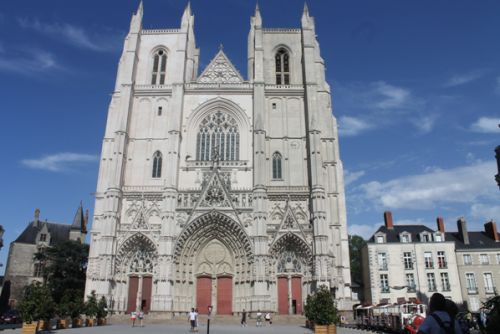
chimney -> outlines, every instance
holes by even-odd
[[[445,229],[444,220],[442,217],[437,217],[436,221],[437,223],[437,228],[439,232],[444,233],[445,233]]]
[[[462,217],[457,220],[457,226],[460,239],[462,240],[464,244],[468,245],[469,243],[469,238],[467,230],[466,222],[464,218]]]
[[[384,214],[384,219],[385,225],[388,230],[393,230],[394,228],[393,222],[392,215],[391,211],[385,211]]]
[[[36,208],[34,214],[33,226],[36,227],[40,226],[39,225],[40,209]]]
[[[486,235],[487,233],[487,236],[494,240],[496,241],[494,242],[499,242],[500,240],[498,235],[496,226],[496,222],[492,220],[490,220],[490,221],[484,224]]]

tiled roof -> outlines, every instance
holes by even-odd
[[[446,241],[454,241],[456,245],[456,250],[465,249],[496,248],[500,250],[500,242],[496,242],[495,240],[491,238],[483,231],[479,232],[468,232],[469,244],[464,244],[458,232],[446,232],[445,237]]]
[[[64,241],[69,240],[69,236],[71,228],[71,225],[53,223],[45,221],[44,222],[40,221],[38,226],[34,226],[32,222],[28,225],[25,229],[14,242],[19,243],[36,244],[36,239],[37,235],[44,225],[47,225],[48,230],[50,234],[50,246]]]
[[[375,234],[381,232],[385,233],[386,237],[386,243],[400,243],[399,237],[400,233],[407,232],[411,234],[411,238],[412,242],[419,241],[419,234],[425,231],[425,232],[434,233],[435,231],[424,225],[394,225],[392,229],[388,229],[385,225],[381,225],[378,229],[367,242],[372,243],[375,241]]]

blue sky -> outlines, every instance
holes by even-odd
[[[448,230],[456,230],[456,218],[464,215],[471,229],[481,229],[486,219],[500,219],[500,192],[493,178],[496,173],[493,150],[500,142],[500,61],[500,19],[500,1],[434,1],[369,0],[337,1],[309,0],[310,13],[316,18],[316,29],[333,94],[334,114],[339,120],[341,155],[345,170],[349,228],[351,232],[369,236],[382,221],[382,211],[392,210],[396,223],[423,223],[434,227],[436,215],[444,216]],[[34,209],[40,207],[42,219],[70,223],[80,201],[92,211],[100,151],[110,95],[113,89],[118,59],[131,16],[139,2],[121,0],[70,2],[64,0],[42,1],[19,1],[2,2],[0,9],[0,77],[2,118],[0,136],[3,154],[0,177],[3,196],[0,206],[6,245],[0,254],[0,262],[5,263],[9,243],[20,233],[32,218]],[[223,42],[225,52],[246,78],[246,47],[250,16],[254,13],[255,1],[239,0],[193,0],[192,5],[197,43],[201,50],[201,72]],[[299,27],[304,1],[260,0],[264,27]],[[145,0],[144,28],[177,28],[186,1],[163,0]]]

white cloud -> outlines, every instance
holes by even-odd
[[[39,50],[39,51],[21,54],[11,54],[7,56],[4,51],[0,53],[0,70],[19,73],[28,75],[36,73],[45,72],[49,70],[62,69],[62,68],[51,53]]]
[[[363,132],[372,128],[373,126],[367,122],[359,118],[347,116],[341,116],[339,120],[339,134],[342,136],[355,136]]]
[[[413,123],[418,130],[423,134],[431,132],[434,127],[435,123],[437,119],[437,115],[433,114],[435,115],[425,115],[417,119],[413,119]]]
[[[21,161],[22,164],[29,168],[45,170],[54,172],[58,172],[68,170],[70,166],[75,164],[82,163],[87,163],[96,161],[98,157],[94,155],[65,152],[51,155],[47,155],[42,157],[38,159],[26,159]]]
[[[389,109],[400,108],[407,103],[411,96],[410,91],[406,89],[388,84],[386,82],[380,81],[372,84],[374,91],[378,96],[380,100],[376,104],[377,107],[383,109]]]
[[[421,174],[398,178],[385,182],[374,181],[358,186],[362,197],[379,207],[392,209],[399,208],[416,209],[420,210],[434,208],[438,205],[446,203],[471,203],[481,198],[494,196],[498,190],[493,178],[496,173],[496,162],[482,162],[472,165],[458,167],[446,170],[440,169],[434,169]]]
[[[352,172],[346,169],[345,171],[344,169],[344,182],[345,186],[349,185],[350,183],[354,182],[360,178],[365,175],[365,171],[362,171]]]
[[[352,235],[358,235],[364,238],[365,240],[371,237],[376,230],[380,225],[381,224],[361,224],[363,225],[358,224],[354,224],[352,225],[348,225],[349,234]]]
[[[446,87],[453,87],[466,84],[476,80],[480,78],[484,75],[485,71],[483,70],[477,70],[466,73],[452,75],[444,85]]]
[[[476,203],[471,206],[471,216],[475,218],[484,220],[485,222],[488,220],[492,219],[498,222],[500,221],[500,205],[489,205],[480,203]]]
[[[478,120],[471,125],[470,130],[475,132],[486,133],[500,133],[500,129],[499,127],[500,121],[500,117],[497,118],[493,117],[480,117]]]
[[[42,22],[37,19],[22,18],[18,18],[18,23],[22,28],[31,29],[57,39],[62,39],[65,43],[73,45],[80,48],[99,52],[112,51],[119,49],[122,37],[115,33],[110,35],[102,32],[90,35],[86,30],[81,27],[76,26],[66,23],[55,22],[53,23],[46,23]]]

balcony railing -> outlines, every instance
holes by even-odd
[[[478,291],[477,287],[468,287],[467,290],[468,294],[478,294]]]
[[[390,292],[390,288],[388,287],[382,287],[381,290],[382,293],[389,293]]]
[[[495,288],[493,287],[486,287],[485,289],[485,293],[488,294],[494,294],[495,292]]]
[[[425,268],[428,269],[433,269],[434,267],[434,266],[433,262],[425,262]]]
[[[443,291],[451,291],[451,287],[449,285],[447,286],[443,286]]]
[[[439,261],[438,264],[438,268],[441,269],[446,269],[447,267],[447,262],[445,261]]]
[[[436,287],[430,286],[428,291],[431,292],[436,292],[437,291]]]
[[[379,270],[388,270],[388,265],[387,264],[383,264],[379,266]]]

